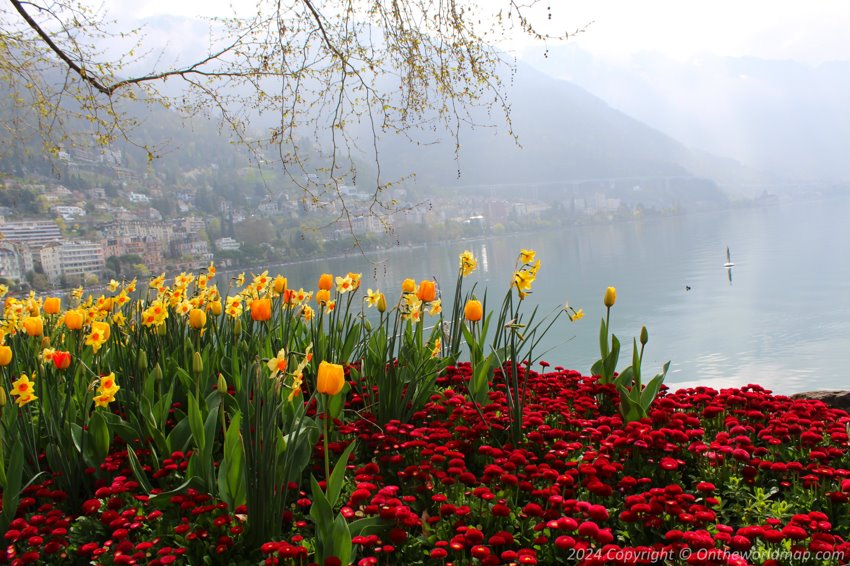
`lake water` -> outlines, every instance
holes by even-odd
[[[668,360],[673,361],[666,383],[673,388],[703,384],[717,388],[755,383],[784,394],[822,388],[850,388],[850,244],[850,199],[829,200],[732,210],[623,223],[597,225],[416,248],[395,249],[372,255],[294,264],[271,270],[288,276],[291,286],[313,288],[320,273],[363,272],[363,288],[379,288],[392,298],[404,278],[437,278],[443,288],[444,304],[450,304],[460,251],[471,249],[479,260],[479,270],[468,280],[488,289],[491,304],[499,305],[509,282],[519,248],[535,248],[542,265],[528,302],[539,304],[545,313],[567,302],[585,311],[586,317],[575,324],[562,317],[546,338],[547,361],[587,373],[598,354],[598,327],[605,310],[601,300],[606,286],[617,286],[618,298],[612,313],[612,328],[623,344],[620,369],[631,359],[631,340],[645,324],[651,337],[644,356],[644,373],[650,378]],[[731,283],[725,267],[727,244],[732,254]]]

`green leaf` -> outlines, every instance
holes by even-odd
[[[339,558],[341,564],[350,564],[352,551],[352,538],[347,521],[341,513],[335,517],[333,528],[333,547],[335,551],[335,555]]]
[[[88,431],[89,440],[86,447],[91,446],[93,459],[96,464],[101,464],[109,452],[111,437],[108,425],[100,411],[95,410],[90,419]]]
[[[663,367],[662,373],[655,376],[647,385],[641,394],[640,401],[642,407],[647,411],[653,402],[665,378],[667,372],[669,368],[670,362],[668,361]]]
[[[199,451],[203,451],[206,444],[205,437],[204,425],[199,406],[197,401],[192,393],[188,393],[188,414],[189,424],[195,444]]]
[[[379,517],[367,517],[354,521],[349,524],[349,531],[352,536],[366,536],[380,532],[388,525],[387,521]]]
[[[633,369],[630,365],[622,371],[614,381],[614,383],[618,388],[623,388],[630,389],[633,382]]]
[[[327,483],[327,495],[329,503],[332,507],[336,505],[345,475],[345,471],[349,457],[354,448],[356,443],[354,442],[348,445],[335,466]]]
[[[246,487],[243,439],[240,433],[240,426],[241,414],[237,413],[232,418],[229,426],[225,435],[224,450],[224,456],[219,467],[218,484],[219,492],[232,510],[246,501]]]
[[[177,423],[168,435],[167,440],[167,445],[170,453],[171,452],[177,451],[184,452],[188,449],[192,437],[188,418],[184,418],[176,422]]]
[[[128,460],[135,477],[148,495],[154,489],[146,475],[140,462],[133,449],[128,446],[127,450]]]
[[[637,341],[633,338],[633,359],[632,366],[634,369],[634,381],[635,387],[639,392],[642,386],[641,377],[641,364],[637,345]]]
[[[605,359],[609,353],[608,346],[608,331],[604,317],[601,321],[599,336],[600,349],[601,359]]]
[[[592,366],[590,371],[591,375],[597,376],[601,376],[604,370],[603,365],[603,360],[601,359],[595,362]]]
[[[311,477],[312,504],[310,510],[310,515],[317,529],[317,532],[326,532],[329,534],[332,526],[333,518],[333,510],[326,496],[314,476]]]

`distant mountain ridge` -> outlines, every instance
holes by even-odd
[[[660,130],[692,147],[733,158],[770,178],[803,181],[821,180],[850,182],[850,61],[839,61],[813,66],[798,62],[711,56],[698,57],[682,62],[651,53],[636,54],[624,63],[602,60],[574,45],[550,47],[546,58],[541,49],[531,49],[524,56],[524,61],[551,76],[573,81],[620,110]]]

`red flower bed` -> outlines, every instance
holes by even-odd
[[[363,400],[354,394],[329,446],[337,455],[355,438],[359,442],[347,474],[342,514],[350,521],[365,517],[382,517],[383,528],[353,538],[358,564],[823,564],[847,563],[850,558],[850,457],[848,453],[848,414],[815,401],[791,400],[755,386],[717,391],[702,387],[660,394],[647,419],[625,425],[616,410],[617,395],[612,388],[558,367],[544,373],[526,372],[525,443],[514,445],[498,443],[508,425],[503,389],[496,383],[488,406],[476,407],[463,394],[469,366],[452,367],[438,382],[443,390],[407,424],[391,423],[380,430],[363,410]],[[312,558],[312,524],[307,517],[311,503],[306,481],[296,486],[290,509],[282,519],[289,530],[285,541],[269,541],[257,550],[243,547],[244,509],[232,509],[193,489],[151,499],[135,481],[124,452],[118,450],[100,468],[96,497],[74,508],[48,479],[27,488],[11,529],[4,534],[5,560],[12,563],[189,564],[224,563],[308,564]],[[148,474],[165,486],[178,486],[185,478],[186,454],[177,453],[146,460]],[[322,478],[322,442],[318,442],[312,472]]]

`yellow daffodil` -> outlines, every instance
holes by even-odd
[[[52,361],[53,355],[56,350],[51,348],[44,348],[40,356],[42,363],[48,363]]]
[[[101,407],[106,408],[110,403],[115,401],[114,395],[106,394],[105,392],[101,394],[97,395],[93,398],[96,407]]]
[[[476,269],[477,265],[477,261],[471,251],[467,250],[460,254],[459,258],[461,274],[465,277],[471,274]]]
[[[368,288],[366,296],[363,298],[366,302],[368,307],[376,307],[381,296],[379,289],[374,291],[370,288]]]
[[[103,376],[99,379],[98,392],[100,394],[106,394],[114,397],[115,393],[121,388],[117,383],[114,372],[110,372],[107,376]]]
[[[337,291],[341,294],[354,290],[354,284],[351,278],[347,276],[345,277],[341,277],[337,276],[335,279]]]
[[[287,354],[285,349],[280,349],[276,357],[269,359],[267,365],[271,372],[270,378],[275,378],[279,373],[283,373],[286,371],[288,363]]]
[[[304,304],[301,315],[302,316],[304,320],[309,322],[313,318],[314,314],[314,310],[309,306]]]
[[[27,375],[23,374],[16,380],[12,384],[11,395],[18,397],[18,406],[22,406],[27,403],[38,398],[34,396],[34,381],[31,381]]]
[[[441,352],[442,344],[442,339],[439,337],[437,337],[431,352],[431,358],[435,358],[439,356]]]
[[[241,316],[243,309],[241,297],[237,296],[232,296],[227,298],[227,301],[225,310],[228,315],[234,318]]]
[[[86,345],[91,346],[93,352],[97,353],[102,346],[106,342],[107,336],[99,329],[93,327],[90,332],[86,337],[85,342]]]
[[[119,282],[113,279],[111,279],[108,284],[107,287],[110,292],[114,292],[117,291],[118,287],[121,286]]]
[[[521,249],[520,254],[520,262],[523,264],[528,264],[534,261],[536,252],[533,250],[525,249]]]

